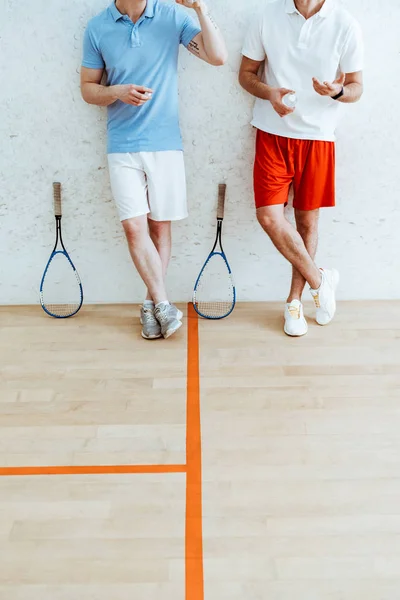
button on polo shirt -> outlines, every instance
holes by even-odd
[[[182,150],[182,142],[179,124],[178,99],[178,76],[177,72],[179,45],[187,46],[201,30],[198,25],[181,6],[157,0],[148,0],[145,11],[139,20],[134,24],[128,16],[121,14],[114,3],[90,21],[85,32],[82,66],[92,69],[105,69],[108,85],[132,84],[145,86],[154,90],[153,97],[143,106],[137,107],[117,101],[108,107],[108,153]]]
[[[294,0],[276,0],[264,7],[261,15],[256,18],[250,29],[242,51],[243,55],[255,61],[265,61],[262,76],[262,80],[271,86],[296,90],[298,101],[295,112],[283,118],[279,117],[268,100],[256,99],[252,124],[258,129],[273,134],[296,139],[334,141],[341,105],[329,97],[324,97],[317,94],[313,88],[312,78],[316,77],[321,81],[334,81],[339,72],[351,73],[363,70],[363,45],[360,27],[352,16],[334,0],[326,0],[320,11],[310,18],[306,20],[297,9]]]

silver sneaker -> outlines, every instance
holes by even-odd
[[[177,309],[174,305],[169,304],[167,305],[162,305],[155,308],[154,314],[158,322],[161,327],[162,336],[166,339],[173,335],[177,331],[179,330],[183,323],[180,320],[183,316],[182,312]]]
[[[175,315],[177,320],[182,321],[183,317],[183,313],[173,304],[170,304],[170,306]]]
[[[149,340],[162,338],[161,328],[160,324],[156,318],[154,312],[155,312],[153,308],[148,306],[141,306],[140,322],[142,326],[142,337]]]

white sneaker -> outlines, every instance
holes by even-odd
[[[306,334],[308,330],[308,325],[306,320],[304,316],[303,307],[302,303],[298,300],[294,300],[290,303],[286,303],[285,310],[284,319],[285,317],[284,331],[287,335],[291,336],[296,337],[302,336]]]
[[[320,287],[316,290],[310,289],[316,308],[316,320],[319,325],[326,325],[331,322],[335,315],[336,309],[336,301],[335,294],[340,279],[339,272],[334,269],[330,270],[320,269],[322,276],[322,281]]]

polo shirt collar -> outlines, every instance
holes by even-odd
[[[323,18],[327,17],[333,7],[333,4],[334,0],[325,0],[324,4],[320,10],[317,14],[322,18]],[[296,7],[294,0],[285,0],[285,7],[287,14],[291,14],[295,13],[300,14]]]
[[[329,14],[333,8],[334,2],[334,0],[325,0],[324,4],[318,13],[321,18],[326,18]]]
[[[119,19],[123,18],[123,16],[117,8],[114,0],[110,6],[109,9],[114,19],[114,21],[118,21]]]
[[[298,13],[294,0],[286,0],[285,5],[285,9],[288,14]]]
[[[116,6],[115,0],[114,0],[110,6],[110,11],[113,17],[115,22],[124,17],[124,15],[120,12]],[[147,0],[147,3],[146,8],[144,13],[144,17],[153,18],[154,16],[154,0]]]
[[[153,18],[154,16],[154,0],[147,0],[147,3],[145,11],[144,16],[148,18]]]

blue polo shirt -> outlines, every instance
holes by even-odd
[[[145,86],[154,90],[152,99],[142,106],[137,107],[117,101],[108,107],[108,153],[143,152],[182,150],[182,141],[179,123],[178,88],[178,56],[180,43],[186,47],[201,30],[185,9],[175,3],[171,4],[158,0],[147,0],[146,11],[135,25],[129,17],[120,13],[114,2],[105,10],[90,21],[85,33],[82,65],[87,68],[96,69],[105,69],[107,74],[107,85],[133,84]]]

